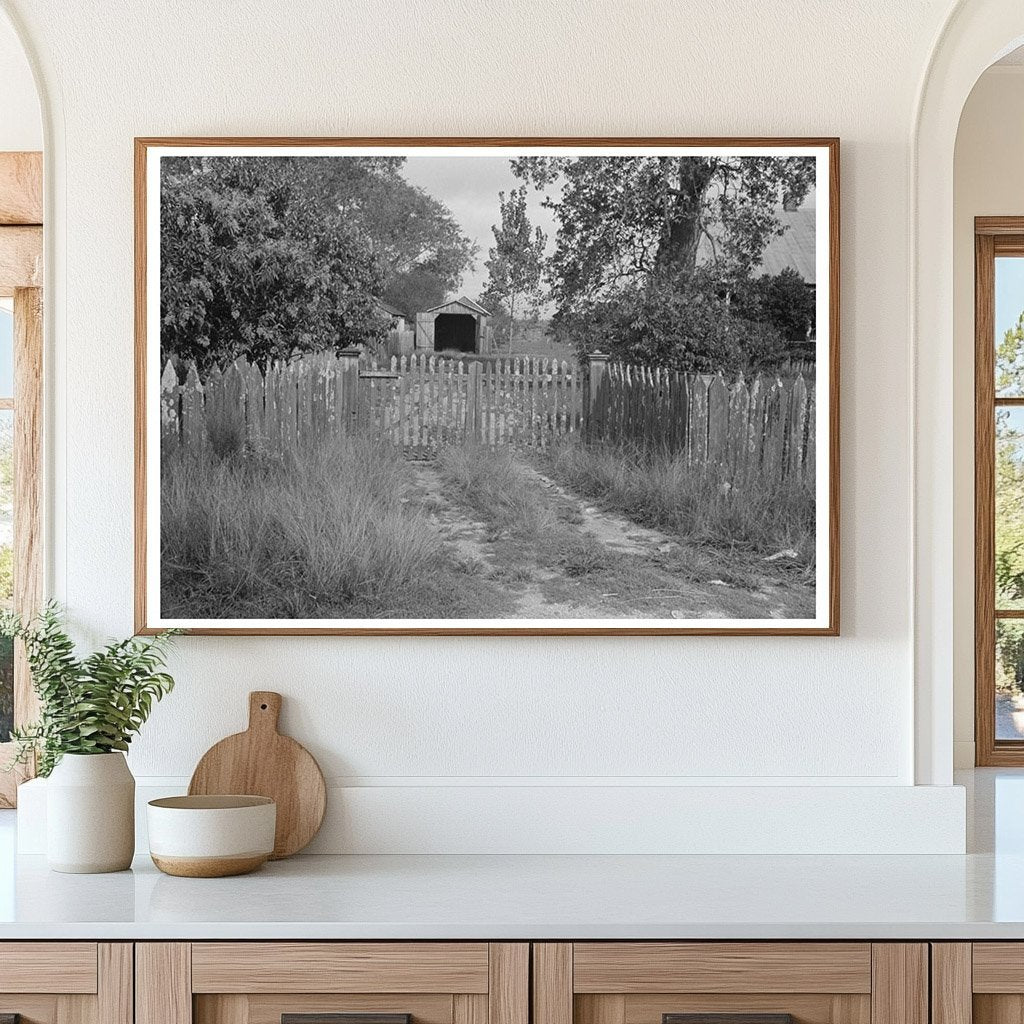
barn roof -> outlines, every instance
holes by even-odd
[[[771,240],[765,250],[759,267],[755,269],[754,276],[776,275],[786,268],[793,268],[808,284],[816,283],[816,223],[815,210],[802,207],[794,211],[780,210],[776,212],[781,225],[786,227],[785,233]]]
[[[490,312],[477,303],[465,296],[462,296],[458,301],[463,304],[486,316],[491,316]]]
[[[774,212],[779,222],[786,229],[782,235],[773,237],[764,251],[761,262],[752,272],[753,277],[776,275],[786,268],[794,269],[809,284],[816,284],[816,223],[815,208],[806,206],[792,211],[779,206]],[[698,263],[710,262],[713,258],[713,248],[710,241],[704,236],[698,248]]]
[[[385,312],[393,316],[407,318],[407,313],[403,310],[392,304],[380,298],[375,298],[374,300],[378,307]]]
[[[476,313],[486,316],[492,316],[490,312],[477,303],[465,296],[454,299],[450,299],[423,312],[431,312],[439,310],[452,305],[461,305]]]

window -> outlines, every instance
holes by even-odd
[[[42,226],[42,154],[37,152],[0,152],[0,604],[28,617],[39,611],[42,595],[42,476],[41,472],[43,231]],[[36,718],[36,704],[21,646],[0,640],[0,765],[7,766],[15,751],[9,741],[11,728]],[[0,772],[0,807],[15,804],[17,782],[28,772]]]
[[[41,526],[41,432],[42,292],[35,288],[16,288],[12,299],[0,298],[0,606],[16,608],[22,615],[31,615],[40,607],[42,587]],[[5,767],[15,752],[9,743],[11,727],[35,717],[35,704],[23,653],[7,641],[0,640],[0,758]],[[16,785],[24,773],[0,773],[0,806],[13,806]]]
[[[976,760],[979,765],[1024,765],[1024,218],[977,218],[976,223],[976,411],[975,437],[976,543]]]
[[[13,603],[14,481],[14,443],[13,344],[14,340],[13,303],[0,301],[0,607],[9,608]],[[6,638],[0,638],[0,743],[7,742],[14,724],[14,644]]]

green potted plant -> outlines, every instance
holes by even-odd
[[[134,853],[134,781],[124,757],[133,736],[148,718],[154,704],[173,689],[173,678],[162,670],[173,630],[150,638],[135,637],[115,642],[79,658],[56,605],[51,602],[37,618],[25,623],[12,611],[0,614],[0,634],[22,641],[40,709],[39,720],[11,733],[18,750],[14,765],[35,757],[38,776],[47,777],[47,859],[52,870],[80,873],[124,870],[129,867]]]

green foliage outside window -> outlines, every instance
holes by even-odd
[[[1024,433],[1021,428],[1024,422],[1016,410],[996,409],[995,438],[995,605],[997,609],[1012,609],[1024,607]],[[1003,691],[1024,691],[1024,630],[1019,622],[1012,620],[996,620],[996,688]],[[1024,312],[1015,325],[1006,331],[996,350],[996,395],[1021,395],[1024,382]]]

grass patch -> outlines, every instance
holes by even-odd
[[[663,451],[647,451],[566,441],[542,456],[544,471],[576,492],[584,494],[606,509],[618,511],[639,524],[665,530],[685,543],[743,550],[762,556],[789,549],[796,551],[801,572],[813,566],[815,554],[815,498],[813,488],[800,483],[765,484],[759,481],[742,487],[732,485],[723,471],[695,471],[688,467],[684,457]]]
[[[480,446],[449,448],[440,455],[439,463],[442,479],[460,501],[481,517],[491,530],[492,539],[512,541],[510,556],[546,567],[557,568],[570,577],[581,577],[604,570],[619,557],[606,549],[590,534],[578,529],[582,517],[567,517],[539,492],[536,478],[517,463],[513,450],[507,448],[491,449]],[[529,571],[513,564],[502,575],[510,582],[529,578]]]
[[[162,465],[161,508],[162,614],[170,618],[319,618],[474,617],[483,603],[501,609],[501,592],[459,566],[444,547],[425,510],[407,497],[411,484],[408,466],[394,449],[358,438],[277,458],[246,454],[226,436],[213,452],[167,454]]]
[[[478,514],[489,525],[510,536],[535,542],[556,528],[556,520],[548,507],[539,497],[535,483],[516,462],[513,451],[507,448],[491,449],[483,446],[468,445],[443,449],[438,460],[442,479],[460,501]]]

